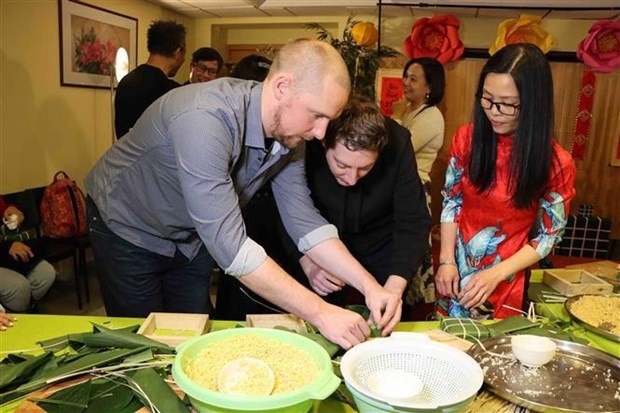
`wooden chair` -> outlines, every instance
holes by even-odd
[[[39,207],[41,199],[44,193],[45,187],[40,187],[9,194],[3,196],[5,203],[14,204],[25,214],[25,220],[21,228],[34,228],[38,236],[42,241],[43,256],[46,261],[53,263],[71,258],[73,261],[73,265],[76,287],[76,292],[78,303],[78,308],[82,310],[82,293],[81,280],[84,280],[86,303],[90,300],[87,274],[86,269],[85,250],[90,244],[87,236],[60,239],[45,237],[41,232],[41,227]]]

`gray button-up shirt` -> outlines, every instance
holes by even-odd
[[[323,219],[312,203],[304,172],[304,145],[289,150],[275,142],[270,152],[266,151],[261,116],[262,83],[224,78],[208,82],[189,85],[173,90],[157,100],[147,109],[128,133],[108,150],[86,177],[86,188],[110,230],[131,243],[159,254],[172,257],[177,249],[192,260],[203,242],[217,263],[230,275],[241,276],[254,270],[267,258],[264,249],[246,235],[240,208],[245,205],[267,180],[272,179],[272,190],[285,227],[302,253],[326,239],[338,237],[336,228]]]

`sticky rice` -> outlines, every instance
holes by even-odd
[[[610,332],[620,336],[620,297],[602,296],[584,295],[571,305],[570,310],[576,317],[589,324]]]
[[[319,370],[314,360],[309,353],[292,345],[258,335],[246,335],[242,336],[232,336],[212,344],[200,351],[196,357],[192,359],[186,357],[184,371],[190,379],[212,391],[218,391],[218,376],[223,366],[232,361],[244,357],[250,357],[258,359],[266,363],[273,370],[275,378],[275,386],[272,395],[287,393],[300,388],[314,381],[319,375]]]

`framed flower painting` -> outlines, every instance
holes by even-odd
[[[138,19],[74,0],[58,0],[59,9],[61,79],[61,86],[69,86],[103,88],[110,88],[115,84],[114,73],[114,67],[116,52],[120,47],[126,48],[129,58],[129,71],[136,67],[137,55],[137,29]]]

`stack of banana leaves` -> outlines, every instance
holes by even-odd
[[[37,343],[45,350],[39,355],[11,354],[0,363],[0,412],[3,405],[25,397],[30,402],[37,403],[44,411],[62,413],[83,413],[103,412],[132,413],[145,406],[153,412],[175,413],[180,412],[189,412],[188,401],[182,401],[166,382],[174,356],[173,348],[135,333],[139,326],[113,330],[100,325],[93,325],[93,332],[64,336]],[[78,377],[83,379],[70,381],[75,384],[58,391],[46,398],[38,397],[41,390],[62,382],[66,382]]]

